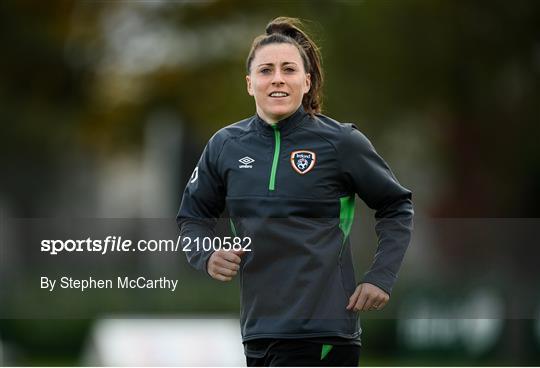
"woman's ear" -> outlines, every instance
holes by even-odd
[[[247,89],[249,95],[252,96],[254,95],[251,82],[251,79],[249,75],[246,75],[246,79]]]
[[[310,73],[306,73],[306,83],[305,87],[304,94],[309,92],[309,91],[311,87],[311,77]]]

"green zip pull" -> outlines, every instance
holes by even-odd
[[[236,236],[237,238],[237,231],[233,221],[232,218],[229,218],[230,222],[230,227],[231,231],[235,238]]]
[[[276,124],[272,125],[272,126],[274,130],[275,140],[275,146],[273,162],[270,179],[269,186],[269,190],[274,192],[275,188],[276,173],[279,160],[280,148],[280,132]]]

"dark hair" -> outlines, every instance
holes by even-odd
[[[316,113],[320,113],[322,108],[322,95],[323,75],[320,52],[318,47],[302,29],[303,25],[299,19],[287,17],[279,17],[272,20],[266,27],[265,34],[255,38],[252,45],[246,61],[247,74],[250,74],[252,62],[255,56],[255,52],[261,47],[269,44],[278,43],[288,43],[296,46],[303,61],[305,71],[311,75],[311,88],[303,97],[302,104],[306,112],[312,115]]]

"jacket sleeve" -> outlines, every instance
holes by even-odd
[[[390,294],[394,284],[405,253],[411,238],[413,223],[413,216],[412,195],[409,190],[401,186],[385,161],[378,155],[370,141],[352,124],[350,129],[343,140],[339,148],[340,162],[349,188],[356,193],[370,208],[375,210],[376,225],[375,229],[378,239],[378,244],[372,265],[365,274],[362,282],[373,284]]]
[[[207,272],[207,262],[213,251],[205,251],[196,247],[193,243],[194,238],[199,238],[202,247],[204,237],[214,238],[216,223],[225,206],[225,189],[224,182],[218,170],[219,158],[223,144],[215,135],[207,144],[197,165],[186,186],[177,217],[177,221],[182,239],[190,238],[192,242],[189,251],[185,252],[189,263],[197,270]]]

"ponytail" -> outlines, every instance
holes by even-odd
[[[303,61],[305,71],[311,75],[311,88],[303,97],[302,104],[306,112],[313,116],[316,113],[320,113],[322,108],[322,96],[323,74],[321,63],[321,55],[318,47],[302,29],[303,25],[299,18],[279,17],[271,21],[267,26],[265,32],[267,34],[258,36],[254,40],[246,62],[247,74],[250,74],[252,62],[255,56],[255,52],[262,46],[274,43],[288,43],[297,47]]]

